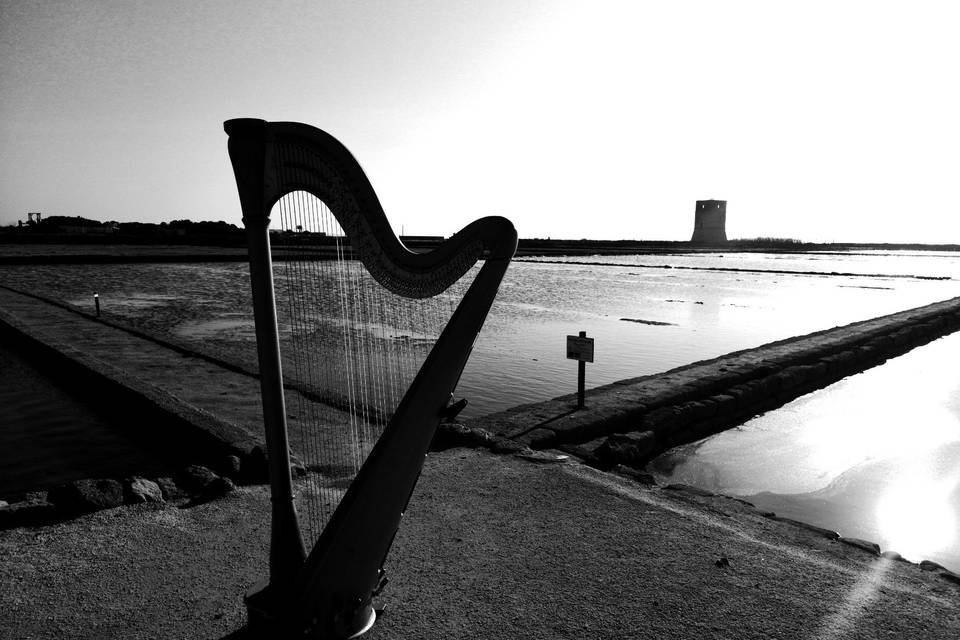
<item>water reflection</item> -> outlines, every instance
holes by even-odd
[[[587,369],[588,388],[653,373],[765,343],[891,313],[960,295],[960,253],[915,254],[886,252],[882,254],[701,254],[579,257],[574,260],[604,263],[518,262],[510,268],[458,387],[458,395],[471,399],[462,417],[477,416],[571,392],[576,384],[575,368],[565,359],[564,336],[584,329],[596,339],[596,362]],[[144,331],[188,342],[191,347],[253,365],[256,353],[248,325],[223,321],[251,315],[248,273],[245,264],[129,264],[121,265],[41,265],[4,267],[0,276],[6,284],[75,303],[92,312],[92,292],[98,289],[104,309]],[[947,280],[927,280],[905,277],[910,274],[954,278]],[[826,275],[833,273],[889,274],[897,277]],[[704,270],[713,269],[758,269],[762,272]],[[658,323],[624,322],[621,317]],[[775,269],[804,273],[774,273]]]
[[[960,571],[960,538],[956,535],[960,510],[960,393],[950,362],[960,346],[960,333],[940,339],[876,368],[824,388],[735,429],[662,456],[652,465],[663,481],[688,483],[722,493],[744,496],[763,509],[836,530],[843,535],[871,540],[912,560],[931,559]]]
[[[941,476],[930,471],[940,465],[928,465],[913,463],[902,469],[878,499],[876,509],[876,521],[880,533],[891,548],[897,550],[906,557],[918,559],[936,556],[955,545],[957,528],[956,507],[960,502],[958,476],[957,472]]]

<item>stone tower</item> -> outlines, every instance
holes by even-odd
[[[705,200],[696,202],[694,231],[691,239],[692,243],[705,243],[709,244],[726,243],[727,239],[725,230],[726,210],[726,201],[718,200]]]

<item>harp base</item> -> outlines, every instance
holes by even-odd
[[[296,624],[287,606],[290,600],[269,587],[269,582],[265,580],[255,584],[246,591],[244,598],[248,615],[248,630],[253,638],[307,637],[340,640],[347,640],[358,637],[368,631],[375,623],[376,613],[371,604],[367,604],[352,612],[347,616],[338,616],[333,629],[324,634],[321,623],[310,629],[291,628]]]

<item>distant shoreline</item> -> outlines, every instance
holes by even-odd
[[[172,242],[167,239],[163,242],[142,238],[115,237],[110,238],[44,234],[40,235],[0,236],[0,265],[50,263],[175,262],[230,262],[247,260],[246,247],[234,237],[197,239]],[[723,244],[706,245],[684,241],[519,239],[517,257],[545,257],[607,255],[650,255],[716,253],[772,253],[795,254],[816,252],[821,254],[887,251],[960,252],[960,244],[878,243],[808,243],[795,241],[733,240]],[[281,261],[288,253],[307,254],[322,251],[322,247],[296,243],[291,246],[274,248],[275,258]],[[405,243],[414,251],[430,251],[440,243],[434,239],[411,239]]]

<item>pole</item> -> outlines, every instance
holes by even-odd
[[[96,316],[99,317],[101,316],[100,302],[98,293],[94,293],[94,299],[96,312]]]
[[[577,406],[578,410],[584,408],[584,398],[585,376],[585,360],[578,360],[578,404]],[[579,337],[584,338],[586,337],[586,331],[579,331]]]

